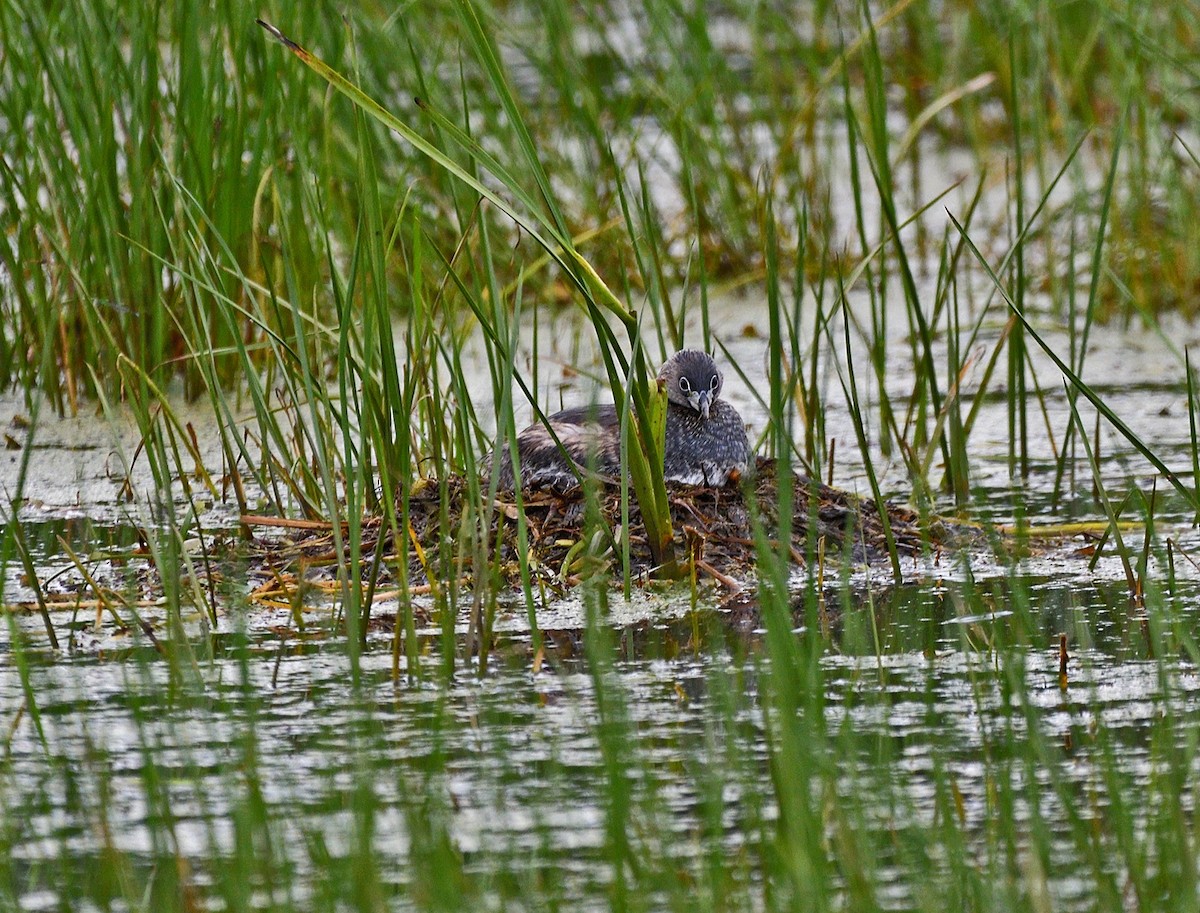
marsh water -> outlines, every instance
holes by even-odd
[[[310,606],[304,631],[288,611],[248,610],[234,599],[213,627],[198,611],[169,651],[137,629],[98,628],[91,608],[52,613],[62,649],[51,650],[38,615],[14,610],[0,633],[0,807],[4,906],[28,910],[125,909],[132,893],[154,904],[187,896],[206,909],[314,908],[662,909],[687,907],[696,895],[715,908],[764,909],[780,902],[767,872],[781,822],[774,688],[764,620],[675,588],[625,601],[595,590],[540,607],[541,656],[518,604],[502,620],[496,652],[483,676],[462,662],[446,677],[444,643],[433,629],[422,634],[423,672],[394,677],[391,635],[375,631],[358,657],[331,622],[336,606]],[[819,845],[857,849],[817,875],[849,898],[864,877],[879,908],[910,909],[961,891],[988,905],[1041,897],[1055,910],[1076,910],[1153,889],[1163,823],[1193,815],[1194,728],[1200,705],[1192,639],[1200,598],[1191,514],[1159,479],[1143,605],[1131,600],[1123,565],[1111,548],[1092,561],[1094,539],[1064,538],[1007,561],[973,549],[912,564],[898,587],[883,568],[847,567],[818,607],[797,598],[794,635],[808,687],[794,708],[807,737],[795,785],[811,804]],[[65,544],[100,571],[137,577],[137,527],[149,521],[120,492],[149,486],[133,459],[137,430],[88,419],[43,419],[32,438],[21,440],[22,401],[6,400],[2,419],[19,443],[33,448],[19,520],[47,589],[79,587]],[[1095,331],[1091,364],[1110,365],[1115,382],[1101,386],[1112,407],[1168,462],[1189,465],[1190,434],[1181,368],[1162,334],[1114,327]],[[1052,500],[1052,446],[1042,442],[1027,480],[1011,479],[1000,398],[984,407],[975,514],[1000,523],[1024,514],[1039,524],[1103,515],[1088,489]],[[1106,431],[1102,476],[1115,491],[1150,490],[1154,475],[1124,441]],[[25,569],[9,564],[5,603],[29,602]],[[204,524],[217,530],[235,519],[220,503],[201,505]],[[735,377],[727,393],[755,425],[754,401]],[[752,333],[736,342],[743,365],[763,359]],[[1050,427],[1064,424],[1065,393],[1047,396]],[[1140,351],[1139,384],[1122,383],[1118,373]],[[849,460],[834,480],[851,489],[862,481]],[[23,450],[12,449],[4,462],[10,490]],[[153,599],[141,611],[156,626]]]
[[[275,872],[248,906],[269,910],[285,896],[317,909],[354,895],[358,842],[369,841],[372,859],[400,909],[429,890],[438,853],[459,857],[466,883],[440,887],[488,909],[608,909],[617,879],[610,849],[614,776],[598,731],[597,678],[572,659],[532,675],[528,663],[508,663],[482,678],[463,674],[444,687],[392,682],[388,650],[379,644],[364,656],[358,684],[338,644],[309,648],[268,640],[213,639],[194,677],[173,681],[169,666],[149,650],[34,661],[29,685],[38,696],[42,741],[29,717],[15,722],[3,771],[7,879],[25,909],[63,909],[64,884],[73,908],[105,908],[125,878],[153,883],[154,869],[197,858],[187,880],[200,897],[222,897],[227,866]],[[1001,734],[1024,739],[1031,714],[988,672],[995,659],[970,640],[1004,621],[955,619],[951,589],[898,599],[890,648],[882,656],[836,650],[821,661],[826,736],[838,751],[837,794],[826,799],[850,805],[879,855],[870,861],[889,889],[882,906],[905,910],[921,900],[922,885],[909,881],[906,854],[925,851],[895,838],[936,822],[951,800],[939,792],[935,772],[951,773],[972,855],[993,852],[994,768],[983,759]],[[766,851],[777,810],[763,792],[766,769],[753,642],[688,649],[666,627],[627,633],[629,656],[613,665],[605,715],[619,699],[622,751],[639,760],[629,771],[631,839],[661,870],[635,908],[671,908],[710,867],[718,870],[706,887],[756,908],[756,855]],[[1096,898],[1093,863],[1078,852],[1075,817],[1105,816],[1109,804],[1154,791],[1156,747],[1150,734],[1162,714],[1194,719],[1200,678],[1178,660],[1151,661],[1123,617],[1128,601],[1108,587],[1076,588],[1026,579],[1046,633],[1079,627],[1095,630],[1095,643],[1074,651],[1070,683],[1060,688],[1054,651],[1031,645],[1022,671],[1047,750],[1080,808],[1063,808],[1053,795],[1013,812],[1022,820],[1045,818],[1055,909],[1091,909]],[[1125,795],[1110,795],[1093,753],[1116,752],[1115,775]],[[19,676],[9,668],[0,693],[10,716],[23,700]],[[1133,811],[1134,827],[1145,827],[1149,807]],[[1108,735],[1101,745],[1089,736],[1099,721]],[[1157,800],[1193,802],[1192,793]],[[255,824],[269,821],[271,842]],[[1013,778],[1030,775],[1013,763]]]

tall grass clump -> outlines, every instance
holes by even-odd
[[[536,154],[530,135],[526,131],[492,45],[474,8],[463,3],[461,19],[517,134],[516,138],[539,189],[540,203],[518,184],[503,165],[459,127],[426,106],[441,131],[469,153],[469,166],[464,166],[375,103],[352,84],[270,26],[263,24],[302,60],[379,121],[397,132],[415,147],[519,225],[557,265],[581,296],[593,325],[614,394],[623,390],[627,379],[632,393],[634,427],[627,460],[646,520],[651,549],[657,561],[669,569],[674,565],[673,544],[662,474],[662,419],[666,399],[661,391],[654,391],[641,344],[637,318],[613,293],[575,247]],[[502,197],[473,175],[476,168],[485,170],[504,187],[511,200]],[[627,333],[628,356],[621,349],[606,317],[614,317]],[[501,340],[493,335],[493,344]]]

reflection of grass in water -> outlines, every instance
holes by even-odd
[[[901,906],[908,909],[1039,909],[1047,891],[1055,909],[1124,909],[1130,891],[1153,906],[1189,887],[1187,789],[1194,752],[1185,719],[1195,688],[1173,657],[1194,651],[1194,583],[1150,595],[1145,621],[1130,612],[1120,584],[1037,595],[1048,581],[1012,574],[846,599],[826,626],[772,633],[781,616],[732,628],[709,614],[668,627],[613,632],[605,623],[609,590],[588,588],[589,622],[577,654],[549,650],[543,674],[529,678],[529,641],[504,646],[495,654],[491,685],[393,686],[378,646],[355,687],[344,650],[223,636],[197,674],[171,684],[167,665],[151,650],[124,656],[122,663],[76,663],[32,671],[31,684],[56,721],[43,755],[25,719],[5,738],[9,756],[0,785],[7,813],[0,834],[6,870],[0,893],[15,908],[20,890],[62,892],[66,907],[148,900],[154,910],[236,905],[252,891],[272,893],[276,909],[348,906],[448,909],[469,901],[486,906],[735,909]],[[52,821],[63,830],[35,855],[59,854],[57,863],[28,865],[29,839]],[[1062,684],[1051,636],[1067,630],[1072,656]],[[95,866],[102,877],[71,874]]]
[[[25,845],[30,811],[62,798],[70,824],[94,836],[99,882],[50,866],[24,869],[0,851],[3,892],[46,883],[75,901],[171,909],[211,896],[230,908],[332,906],[379,909],[397,892],[418,909],[456,909],[493,898],[535,907],[878,908],[899,884],[917,909],[1047,909],[1046,882],[1073,873],[1102,910],[1195,896],[1192,822],[1181,800],[1196,748],[1178,704],[1177,655],[1198,658],[1181,594],[1142,572],[1159,541],[1125,542],[1147,605],[1103,618],[1122,632],[1127,657],[1157,662],[1163,690],[1136,736],[1156,775],[1137,780],[1124,762],[1129,732],[1100,713],[1100,687],[1069,681],[1060,703],[1047,702],[1038,658],[1050,642],[1037,594],[1014,572],[1005,589],[974,580],[964,557],[961,587],[857,605],[843,586],[840,625],[858,638],[856,651],[828,635],[831,607],[815,579],[800,583],[801,635],[780,550],[759,526],[763,643],[728,647],[732,668],[711,673],[697,718],[704,732],[665,762],[654,741],[673,726],[636,722],[638,694],[604,622],[607,590],[590,588],[584,661],[591,683],[589,742],[601,758],[587,781],[602,814],[591,881],[564,875],[552,827],[539,823],[541,869],[502,845],[464,852],[455,839],[456,797],[447,783],[464,762],[443,747],[469,725],[449,712],[464,686],[437,691],[419,725],[432,747],[411,767],[386,761],[389,716],[360,657],[378,561],[363,517],[383,515],[402,582],[413,558],[475,573],[470,605],[453,585],[431,594],[444,627],[438,648],[425,656],[406,594],[393,642],[395,672],[445,682],[459,665],[484,666],[501,587],[481,585],[496,558],[491,480],[478,481],[476,459],[493,444],[468,395],[469,339],[480,329],[502,438],[516,429],[527,395],[542,407],[537,344],[525,364],[519,327],[551,295],[584,301],[615,400],[636,417],[650,411],[649,389],[623,387],[629,361],[655,362],[681,344],[721,345],[705,303],[726,284],[763,283],[771,305],[764,452],[824,479],[838,458],[825,426],[828,390],[844,388],[868,474],[880,483],[879,453],[900,457],[922,511],[947,492],[970,508],[970,434],[978,413],[959,390],[977,364],[981,392],[1005,380],[1016,472],[1029,463],[1023,442],[1038,431],[1023,323],[987,335],[1004,302],[979,306],[977,263],[985,260],[1022,314],[1045,280],[1054,307],[1076,317],[1076,253],[1086,254],[1088,295],[1063,360],[1080,374],[1090,325],[1106,307],[1142,311],[1150,295],[1187,302],[1196,279],[1194,161],[1166,154],[1170,124],[1192,120],[1186,10],[1097,3],[1025,11],[909,2],[867,22],[855,8],[821,4],[807,21],[749,4],[724,8],[744,46],[731,53],[716,15],[652,2],[638,13],[646,53],[630,61],[602,13],[549,3],[532,26],[488,11],[487,28],[464,32],[451,3],[377,22],[369,13],[298,9],[279,25],[347,73],[460,169],[459,179],[335,98],[249,26],[259,10],[133,7],[108,17],[83,4],[3,10],[0,27],[31,40],[6,42],[5,117],[9,125],[0,182],[9,223],[0,371],[67,408],[94,392],[114,417],[122,400],[140,423],[144,447],[159,492],[143,523],[175,623],[188,603],[207,604],[197,512],[175,511],[172,488],[228,489],[246,512],[272,510],[333,521],[349,661],[334,703],[362,714],[315,789],[344,822],[345,843],[289,821],[304,799],[271,793],[270,690],[248,648],[218,659],[179,628],[128,674],[154,699],[128,705],[143,755],[135,772],[114,769],[102,748],[84,759],[83,778],[62,760],[34,787],[0,778],[3,850]],[[176,373],[223,418],[228,481],[196,469],[188,433],[162,392]],[[929,665],[900,700],[886,657],[906,643],[902,600],[954,602],[956,615],[1003,621],[919,628]],[[928,159],[960,142],[974,158],[968,203],[950,202],[965,231],[936,237],[925,218],[904,222],[941,193]],[[199,755],[168,761],[173,724],[195,707],[221,721],[228,688],[234,734],[215,775]],[[7,630],[23,687],[4,745],[22,752],[54,691],[32,672],[13,621]],[[984,728],[967,752],[957,729],[975,720],[938,704],[940,650],[980,658],[959,681]],[[443,538],[422,553],[408,533],[415,475],[438,479]],[[481,180],[550,236],[548,261],[460,179]],[[150,850],[130,850],[119,841],[124,788],[146,805]],[[878,655],[839,689],[822,658],[837,649]],[[929,722],[921,738],[855,722],[850,711],[885,720],[914,710]],[[610,327],[591,267],[640,318]],[[985,204],[987,166],[1014,176],[1003,217]],[[489,33],[524,49],[521,81],[492,61]],[[909,392],[896,396],[888,342],[910,339]],[[842,128],[853,154],[851,213],[830,210],[841,182]],[[557,759],[537,772],[569,804],[576,769]],[[201,809],[200,849],[181,837],[180,791]],[[697,812],[685,834],[673,829],[672,790],[691,790]],[[1064,621],[1076,644],[1095,640],[1084,612]],[[514,763],[489,784],[497,792],[530,774]],[[522,566],[526,612],[536,622],[534,576]],[[1062,476],[1075,471],[1074,432],[1064,434]],[[462,613],[474,624],[476,653],[453,630]],[[628,524],[609,524],[628,567]],[[397,857],[385,838],[393,826],[411,837]],[[397,687],[398,716],[425,692]],[[921,135],[895,137],[897,106]],[[242,408],[251,411],[250,441],[235,430]],[[1000,227],[1008,237],[963,257]],[[451,490],[449,469],[464,473],[467,491]],[[668,204],[649,191],[665,182],[675,193]],[[759,365],[730,365],[760,383]],[[4,558],[21,545],[7,526]],[[36,751],[57,757],[53,732]]]

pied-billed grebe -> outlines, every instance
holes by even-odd
[[[682,350],[665,362],[658,376],[668,395],[664,448],[664,479],[690,485],[722,486],[731,478],[745,473],[752,458],[744,423],[734,407],[719,398],[723,383],[722,375],[711,355],[698,350]],[[593,467],[601,476],[614,477],[620,470],[620,426],[615,405],[570,408],[550,416],[549,421],[567,453],[579,468]],[[575,473],[544,425],[536,423],[520,433],[517,440],[523,487],[566,490],[578,484]],[[508,491],[516,485],[508,448],[500,455],[499,486]]]

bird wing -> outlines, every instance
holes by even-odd
[[[601,429],[606,429],[619,427],[619,418],[615,406],[611,404],[606,405],[573,407],[549,416],[549,421],[556,425],[596,426]]]

